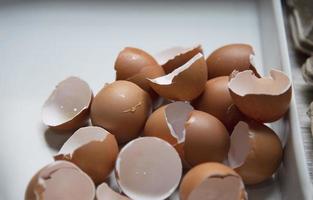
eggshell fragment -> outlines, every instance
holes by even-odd
[[[134,140],[125,145],[120,152],[116,163],[116,167],[115,171],[118,183],[123,192],[132,199],[141,200],[160,200],[165,199],[171,195],[179,184],[182,174],[182,165],[179,156],[173,147],[165,141],[155,137],[143,137]]]
[[[204,91],[196,100],[191,103],[195,108],[195,109],[203,111],[208,113],[214,116],[220,120],[231,133],[234,127],[239,121],[244,119],[244,117],[234,104],[228,89],[228,85],[229,77],[227,76],[221,76],[208,80],[206,83]]]
[[[81,128],[74,133],[62,147],[59,152],[55,157],[56,160],[66,160],[74,163],[78,166],[91,177],[96,184],[103,182],[112,171],[114,167],[118,152],[118,146],[114,136],[102,128],[93,126]]]
[[[260,78],[256,77],[254,73],[250,70],[246,70],[246,71],[235,73],[229,82],[228,87],[233,100],[238,109],[243,113],[250,118],[260,122],[272,122],[277,120],[283,116],[286,112],[288,110],[291,99],[292,91],[291,86],[291,82],[286,74],[280,71],[276,70],[271,70],[269,77]]]
[[[235,127],[233,132],[231,136],[231,145],[230,150],[228,156],[229,164],[242,178],[246,184],[255,184],[260,183],[265,180],[271,178],[276,171],[280,165],[282,160],[283,150],[282,145],[279,138],[273,130],[263,124],[251,121],[250,122],[246,122],[240,121]]]
[[[222,164],[213,162],[211,163],[205,163],[198,165],[190,170],[184,177],[181,183],[179,191],[181,200],[217,200],[215,199],[224,200],[247,200],[247,194],[245,190],[244,185],[240,176],[234,171],[230,168]]]
[[[207,70],[205,61],[203,55],[200,53],[198,53],[186,63],[172,72],[164,76],[159,77],[154,79],[150,79],[150,86],[161,96],[168,99],[174,100],[189,101],[194,99],[201,94],[205,86],[207,78]]]
[[[105,183],[103,183],[97,187],[96,194],[96,199],[99,200],[131,200],[125,196],[122,195],[114,191],[104,182]]]
[[[133,139],[139,136],[151,111],[151,101],[149,95],[143,90],[135,84],[128,81],[116,81],[104,87],[95,97],[91,107],[91,118],[92,124],[98,126],[102,127],[107,130],[114,135],[119,143],[124,143]]]
[[[93,96],[92,92],[90,88],[86,82],[76,77],[69,77],[58,84],[55,89],[49,97],[44,104],[42,108],[42,119],[44,124],[52,128],[63,130],[67,130],[76,129],[84,125],[89,117],[90,106],[92,101]]]
[[[94,200],[95,192],[95,188],[94,184],[87,174],[82,171],[75,165],[69,162],[65,161],[56,161],[46,166],[36,173],[28,185],[25,196],[25,200],[49,200],[64,199],[87,200]]]
[[[208,71],[208,79],[214,78],[220,76],[229,76],[234,70],[241,71],[247,70],[251,70],[259,77],[258,73],[254,67],[254,53],[253,49],[250,45],[246,44],[230,44],[219,48],[214,51],[210,54],[206,60]]]
[[[167,74],[173,71],[179,67],[183,65],[198,53],[202,53],[203,55],[203,51],[201,45],[197,45],[197,46],[187,48],[178,46],[167,49],[155,55],[155,57],[158,62],[163,68],[166,73]]]

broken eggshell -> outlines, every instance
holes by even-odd
[[[234,70],[241,71],[247,70],[251,70],[259,77],[254,65],[254,53],[253,49],[250,45],[246,44],[230,44],[221,47],[217,49],[210,54],[206,60],[208,71],[208,79],[214,78],[220,76],[229,76]]]
[[[94,200],[95,192],[95,188],[94,184],[88,175],[81,170],[75,165],[69,162],[65,161],[56,161],[44,167],[38,172],[34,176],[29,183],[25,195],[25,200],[47,200],[64,199],[87,200]]]
[[[132,199],[141,200],[163,200],[170,196],[176,189],[180,181],[182,174],[182,164],[179,156],[175,149],[170,144],[165,141],[155,137],[142,137],[134,140],[125,145],[121,150],[116,161],[115,172],[118,184],[125,194]]]
[[[286,112],[288,110],[291,99],[292,91],[291,86],[291,82],[287,75],[280,71],[276,70],[271,70],[269,77],[260,78],[256,77],[254,73],[250,69],[242,72],[234,72],[229,82],[228,87],[233,100],[235,104],[241,112],[250,118],[260,122],[272,122],[277,120],[283,116]]]
[[[201,45],[195,45],[197,46],[187,48],[185,47],[181,47],[179,46],[170,48],[160,52],[155,55],[155,58],[160,65],[162,66],[166,74],[170,73],[179,67],[183,65],[196,55],[196,54],[201,53],[203,54],[203,51]]]
[[[226,159],[229,148],[229,138],[228,133],[225,127],[218,119],[211,115],[201,111],[193,110],[193,108],[190,104],[182,102],[174,102],[158,109],[150,115],[145,126],[144,132],[144,136],[152,136],[160,138],[170,143],[179,153],[186,168],[201,163],[211,161],[221,162]]]
[[[70,130],[79,128],[85,124],[89,117],[90,107],[93,97],[92,92],[88,84],[84,81],[77,77],[69,77],[58,84],[52,93],[48,98],[44,104],[42,108],[42,119],[44,124],[52,128],[60,130]]]
[[[107,183],[104,182],[98,186],[96,190],[96,199],[99,200],[131,200],[125,196],[116,192],[109,187]]]
[[[201,200],[199,199],[214,200],[218,199],[221,200],[246,200],[248,199],[243,182],[241,178],[235,171],[228,167],[222,164],[213,162],[211,163],[205,163],[198,165],[190,170],[183,178],[180,187],[179,192],[181,200]]]
[[[262,182],[272,177],[272,176],[277,170],[281,163],[283,152],[283,148],[281,142],[279,138],[273,130],[263,124],[251,121],[247,122],[240,121],[235,127],[233,132],[231,136],[231,144],[230,149],[228,154],[228,158],[229,166],[233,168],[242,178],[245,184],[257,184]]]
[[[159,77],[154,79],[150,79],[150,86],[161,96],[167,99],[174,100],[186,101],[190,101],[194,99],[200,95],[204,88],[207,78],[207,70],[205,61],[203,55],[200,53],[196,54],[196,55],[183,65],[176,69],[172,72],[164,76]]]
[[[66,160],[74,163],[82,169],[86,173],[91,177],[96,185],[104,181],[112,171],[117,157],[118,151],[118,147],[117,142],[114,136],[102,128],[93,126],[88,126],[90,127],[85,127],[78,130],[67,140],[58,153],[54,158],[57,160]]]
[[[129,141],[139,136],[151,111],[151,100],[148,94],[138,86],[132,82],[126,81],[116,81],[112,83],[105,86],[95,97],[91,107],[91,118],[92,124],[98,126],[102,127],[107,130],[114,135],[119,143],[124,143]]]

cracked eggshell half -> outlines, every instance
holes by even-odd
[[[279,138],[273,130],[263,124],[251,121],[250,122],[246,122],[240,121],[235,127],[233,132],[231,136],[231,145],[230,150],[228,154],[228,161],[230,166],[241,176],[245,183],[249,185],[253,184],[257,184],[262,182],[272,177],[279,167],[281,163],[283,154],[283,148],[281,142]]]
[[[25,195],[25,200],[47,200],[64,199],[87,200],[94,200],[95,194],[95,188],[94,184],[88,175],[81,170],[75,165],[69,162],[65,161],[56,161],[44,167],[38,172],[34,176],[29,183]]]
[[[198,165],[190,170],[183,178],[180,187],[179,192],[181,200],[201,200],[199,199],[214,200],[218,199],[221,200],[246,200],[248,199],[243,182],[240,176],[232,169],[222,164],[218,163],[210,162],[212,163],[205,163]]]
[[[151,111],[151,100],[148,94],[138,86],[132,82],[126,81],[116,81],[112,83],[105,86],[95,97],[91,107],[91,118],[92,124],[98,126],[102,127],[107,130],[115,136],[119,144],[127,142],[139,136]]]
[[[58,84],[52,93],[45,102],[42,108],[42,119],[44,124],[52,128],[60,130],[69,130],[76,129],[83,126],[89,118],[90,107],[93,97],[92,92],[88,84],[84,81],[77,77],[69,77]]]
[[[144,136],[152,136],[160,138],[168,142],[175,147],[182,159],[184,167],[188,168],[197,164],[210,161],[222,162],[226,159],[229,148],[229,138],[228,133],[225,127],[218,119],[211,115],[201,111],[193,110],[193,108],[190,104],[182,102],[174,102],[160,108],[151,114],[147,121],[144,131]]]
[[[242,72],[237,72],[233,74],[229,82],[228,87],[233,100],[235,104],[241,112],[250,118],[260,122],[266,123],[275,121],[282,117],[287,111],[291,100],[292,92],[291,82],[287,75],[280,71],[276,70],[271,70],[269,77],[260,78],[256,77],[254,73],[250,69]]]
[[[206,60],[208,71],[208,79],[214,78],[220,76],[228,76],[235,70],[240,71],[249,70],[249,69],[259,76],[255,68],[254,63],[254,53],[253,49],[250,45],[246,44],[230,44],[221,47],[217,49],[210,54]]]
[[[123,195],[116,192],[109,187],[107,183],[104,182],[98,186],[96,190],[96,199],[99,200],[130,200],[129,198]]]
[[[173,71],[187,62],[198,53],[202,53],[203,55],[203,51],[201,45],[197,45],[197,46],[187,48],[185,47],[178,46],[170,48],[160,52],[155,55],[155,58],[158,62],[163,68],[166,73],[167,74]]]
[[[167,99],[181,101],[190,101],[194,99],[200,95],[204,88],[207,78],[207,70],[205,61],[203,55],[200,53],[196,54],[196,55],[183,65],[176,69],[172,72],[164,76],[159,77],[154,79],[150,79],[150,86],[161,96]]]
[[[114,136],[102,128],[93,126],[88,126],[90,127],[85,127],[78,130],[67,140],[58,153],[54,158],[57,160],[64,160],[72,162],[82,169],[86,173],[91,177],[95,184],[98,184],[104,181],[109,175],[112,171],[117,157],[118,151],[118,147],[117,142]]]
[[[170,144],[165,141],[155,137],[141,137],[130,142],[123,147],[119,153],[115,168],[115,173],[118,184],[122,190],[129,198],[139,200],[163,200],[170,196],[176,189],[180,181],[182,174],[182,164],[179,156],[175,149]]]

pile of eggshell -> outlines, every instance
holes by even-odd
[[[70,77],[59,83],[43,106],[42,115],[44,124],[56,130],[76,130],[54,157],[55,161],[41,169],[32,179],[27,189],[26,200],[43,199],[48,200],[52,199],[113,200],[159,200],[169,198],[179,185],[179,195],[181,200],[233,199],[238,200],[247,199],[245,185],[258,184],[272,177],[281,164],[283,149],[282,143],[276,133],[264,124],[280,119],[288,109],[291,98],[291,82],[283,72],[271,69],[269,77],[260,77],[253,64],[254,54],[251,46],[244,44],[231,44],[217,49],[205,60],[201,46],[190,48],[174,47],[153,56],[140,49],[128,47],[120,52],[115,63],[116,81],[105,85],[95,97],[87,83],[76,77]],[[115,177],[120,191],[114,191],[106,182],[111,173]],[[90,117],[92,126],[85,126]]]

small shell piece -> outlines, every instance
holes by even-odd
[[[313,56],[312,56],[308,58],[302,66],[302,74],[305,81],[310,84],[313,85]]]
[[[200,95],[204,88],[207,80],[207,69],[205,61],[203,55],[200,53],[198,53],[187,62],[170,73],[164,76],[159,77],[154,79],[150,79],[150,86],[161,96],[167,99],[185,101],[190,101],[194,99]]]
[[[96,184],[103,182],[112,171],[114,167],[118,152],[118,146],[114,136],[102,128],[93,126],[81,128],[74,133],[63,146],[59,152],[55,157],[56,160],[66,160],[74,163],[78,166],[91,177]]]
[[[198,53],[202,53],[203,55],[203,51],[201,45],[197,45],[197,46],[187,48],[178,46],[167,49],[156,54],[155,57],[158,62],[163,68],[166,74],[167,74],[173,71],[187,62]]]
[[[86,174],[75,165],[69,162],[65,161],[56,161],[46,166],[39,171],[34,176],[31,180],[27,188],[25,196],[25,200],[49,200],[64,199],[87,200],[94,200],[95,192],[95,188],[94,184],[87,174]]]
[[[273,130],[263,124],[251,121],[250,122],[246,122],[240,121],[235,127],[233,132],[231,136],[231,145],[230,150],[228,156],[229,164],[242,178],[245,184],[257,184],[272,177],[278,168],[280,166],[283,154],[283,150],[282,145],[279,138]]]
[[[99,200],[131,200],[125,196],[122,195],[116,192],[109,187],[107,183],[104,182],[98,186],[96,192],[96,199]]]
[[[199,199],[214,200],[218,199],[221,200],[247,200],[247,194],[243,182],[241,178],[235,171],[228,167],[222,164],[213,162],[211,163],[204,163],[193,168],[185,175],[181,183],[179,191],[181,200],[201,200]]]
[[[76,129],[84,125],[89,117],[90,106],[93,98],[93,94],[88,84],[84,81],[79,78],[75,77],[69,77],[58,84],[55,89],[46,101],[43,106],[42,111],[42,119],[44,124],[52,128],[63,130],[67,130]]]
[[[156,137],[142,137],[134,140],[125,145],[120,152],[116,163],[116,167],[115,171],[118,183],[123,192],[132,199],[141,200],[163,200],[170,196],[176,189],[180,181],[182,174],[182,164],[178,154],[170,144]]]
[[[272,122],[277,120],[283,116],[286,112],[288,110],[291,99],[292,93],[291,82],[287,75],[280,71],[276,70],[271,70],[269,77],[260,78],[256,77],[254,73],[250,69],[245,71],[236,73],[230,80],[228,86],[230,93],[235,104],[241,112],[250,118],[260,122]]]

